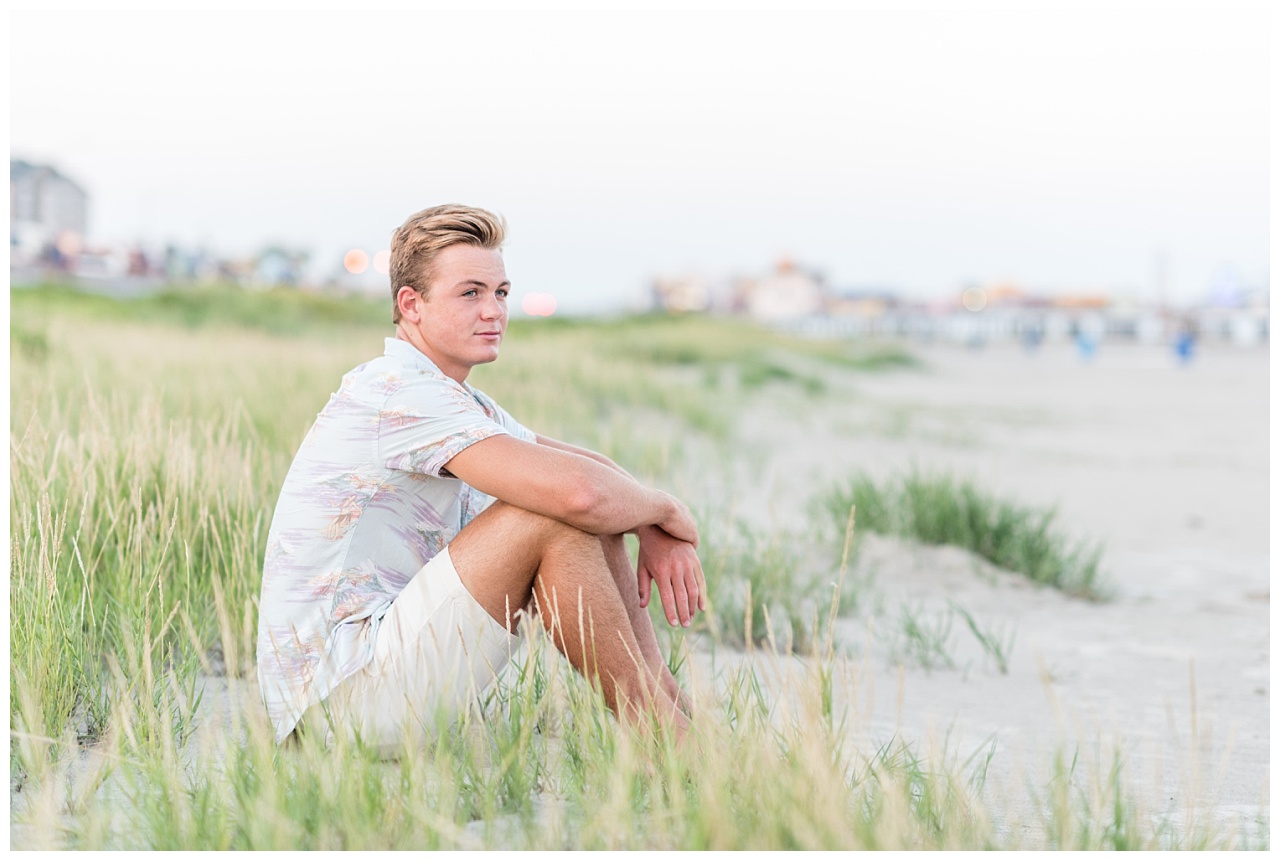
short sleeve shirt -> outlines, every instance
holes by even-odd
[[[260,603],[257,651],[259,682],[278,742],[287,737],[307,708],[325,698],[338,683],[369,664],[379,623],[408,581],[493,500],[450,475],[443,466],[471,444],[504,433],[532,442],[536,437],[481,392],[444,375],[426,356],[406,341],[387,339],[385,355],[349,371],[307,434],[285,479],[268,535]]]

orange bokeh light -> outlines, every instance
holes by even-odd
[[[390,250],[381,250],[374,256],[373,263],[374,268],[377,273],[383,275],[389,274],[390,254]]]
[[[358,275],[364,272],[368,268],[369,262],[369,258],[367,253],[360,249],[354,249],[349,251],[344,255],[343,264],[347,272]]]

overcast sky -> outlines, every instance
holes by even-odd
[[[1169,295],[1182,301],[1202,297],[1223,271],[1252,286],[1269,281],[1268,22],[1265,12],[1043,11],[1030,12],[627,13],[397,12],[14,12],[11,16],[11,154],[55,165],[89,190],[93,237],[201,243],[227,253],[250,252],[271,241],[308,248],[330,269],[350,247],[379,251],[406,215],[437,202],[466,202],[501,211],[511,223],[506,265],[517,291],[552,291],[565,311],[599,310],[633,302],[654,274],[697,271],[712,275],[760,273],[785,254],[841,285],[887,285],[917,296],[954,296],[964,284],[1008,280],[1046,291],[1105,290],[1154,299],[1158,255],[1165,254]]]

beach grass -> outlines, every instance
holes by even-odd
[[[977,640],[985,653],[994,663],[999,672],[1007,675],[1009,671],[1009,663],[1016,638],[1016,630],[1008,627],[992,627],[984,625],[977,620],[970,611],[952,600],[948,606],[962,618],[970,631]]]
[[[437,730],[426,744],[407,738],[400,749],[379,754],[343,732],[326,748],[320,733],[305,733],[294,744],[276,746],[252,685],[223,685],[221,718],[172,684],[173,674],[141,677],[135,697],[116,700],[105,734],[91,745],[65,745],[24,788],[13,822],[30,847],[106,850],[657,849],[1092,849],[1231,848],[1236,835],[1180,829],[1166,817],[1150,815],[1138,801],[1119,757],[1063,749],[1054,756],[1048,778],[1013,810],[993,803],[1018,788],[1019,775],[994,775],[995,742],[965,749],[946,737],[911,743],[894,736],[866,738],[848,708],[858,697],[856,674],[846,658],[831,654],[777,674],[778,653],[764,649],[725,668],[716,701],[698,700],[699,729],[691,745],[678,749],[659,736],[636,733],[608,718],[599,694],[557,658],[545,634],[533,626],[511,668],[488,695],[487,706]],[[200,732],[183,737],[167,714],[199,714]],[[830,699],[823,679],[836,679]],[[225,629],[224,640],[242,639]]]
[[[841,586],[853,528],[846,506],[839,537],[817,561],[788,554],[781,535],[723,541],[702,551],[718,593],[733,595],[732,581],[751,584],[752,600],[720,599],[719,625],[680,638],[671,656],[697,702],[699,744],[684,750],[616,723],[594,691],[534,632],[481,711],[389,761],[341,734],[329,750],[311,733],[294,745],[275,746],[254,681],[254,637],[262,555],[273,506],[296,447],[343,372],[379,352],[387,327],[371,300],[244,292],[122,302],[46,288],[11,293],[11,338],[10,597],[11,847],[109,849],[699,849],[1231,847],[1258,838],[1163,824],[1136,804],[1124,775],[1089,765],[1070,772],[1061,792],[1038,781],[1010,802],[993,791],[992,748],[924,747],[859,726],[857,658],[835,647],[832,620],[855,600]],[[705,370],[735,374],[759,332],[716,320],[530,324],[511,339],[528,341],[508,379],[493,374],[482,386],[528,423],[549,422],[549,434],[593,446],[661,482],[682,468],[680,438],[726,432],[698,412]],[[798,339],[776,341],[780,363],[830,362]],[[644,342],[658,332],[668,353],[643,361],[615,345]],[[565,393],[566,367],[595,401],[579,409]],[[733,390],[716,409],[731,410],[743,392]]]
[[[785,653],[811,653],[824,636],[829,625],[828,611],[833,601],[833,589],[838,592],[837,610],[844,616],[855,611],[857,598],[853,590],[843,588],[842,570],[828,547],[817,547],[798,536],[777,532],[762,534],[739,521],[734,529],[721,532],[702,530],[705,535],[700,553],[709,596],[708,612],[698,619],[695,630],[707,630],[718,641],[735,648],[765,644]]]
[[[840,483],[826,494],[822,503],[833,521],[841,522],[853,505],[857,507],[861,527],[866,531],[907,538],[927,544],[956,546],[969,550],[996,565],[1074,596],[1098,600],[1107,595],[1099,572],[1103,549],[1100,543],[1068,537],[1056,526],[1056,511],[997,496],[967,479],[944,473],[929,474],[914,470],[878,481],[864,472]]]
[[[891,644],[891,654],[894,661],[920,667],[927,670],[956,668],[953,652],[955,647],[953,627],[954,622],[953,613],[949,611],[930,615],[918,607],[904,605],[900,608],[898,628]]]

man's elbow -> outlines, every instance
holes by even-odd
[[[599,488],[589,481],[579,480],[567,491],[564,498],[565,520],[588,531],[596,531],[597,522],[604,513],[605,496]]]
[[[562,497],[564,514],[561,519],[585,532],[593,532],[600,536],[605,532],[618,532],[609,508],[609,496],[599,487],[588,481],[577,481]]]

